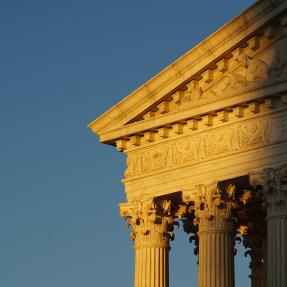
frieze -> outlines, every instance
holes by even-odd
[[[182,164],[193,163],[209,160],[228,153],[242,150],[259,146],[263,146],[272,143],[271,126],[271,122],[267,119],[262,119],[260,120],[247,122],[234,125],[223,129],[201,134],[198,136],[194,136],[189,139],[163,145],[162,147],[153,148],[147,151],[137,152],[128,154],[127,163],[127,169],[125,175],[127,178],[147,174],[161,170],[178,166]]]

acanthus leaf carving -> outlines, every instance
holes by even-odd
[[[183,220],[185,232],[195,234],[190,237],[190,242],[195,242],[195,248],[194,252],[197,256],[200,248],[200,238],[205,234],[210,234],[210,232],[228,233],[231,238],[236,234],[237,224],[235,221],[236,212],[244,206],[244,203],[236,190],[235,185],[231,184],[224,188],[224,190],[220,187],[219,182],[216,181],[205,184],[200,184],[183,190],[182,199],[188,206],[188,211],[184,220]]]
[[[138,201],[130,203],[120,205],[120,213],[122,217],[126,220],[126,228],[132,227],[130,238],[135,241],[135,249],[143,246],[164,247],[169,247],[169,240],[173,240],[174,236],[173,232],[174,226],[178,226],[178,223],[174,220],[174,216],[171,209],[171,200],[161,200],[154,199],[146,201]]]
[[[207,185],[202,184],[195,186],[196,192],[192,198],[193,204],[191,208],[194,212],[195,219],[194,220],[194,224],[199,226],[199,232],[214,230],[220,230],[222,229],[233,233],[233,223],[232,218],[233,210],[235,207],[235,185],[229,185],[227,189],[224,191],[220,189],[217,182]]]
[[[272,218],[278,216],[287,216],[287,165],[285,164],[275,168],[267,168],[260,172],[256,172],[250,173],[250,181],[254,188],[261,190],[263,194],[265,200],[264,205],[267,210],[267,219]]]

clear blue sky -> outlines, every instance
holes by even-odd
[[[1,1],[0,8],[0,192],[0,287],[106,287],[115,286],[122,287],[133,286],[133,250],[129,235],[118,213],[117,203],[126,201],[120,180],[124,171],[124,156],[110,147],[99,144],[97,137],[86,128],[87,124],[218,28],[254,2],[250,0],[231,1],[227,0],[136,1],[132,0],[71,0],[29,1]],[[196,259],[187,237],[181,230],[172,244],[171,259],[171,287],[186,286],[196,286]],[[247,261],[241,254],[237,259],[237,286],[249,286]]]

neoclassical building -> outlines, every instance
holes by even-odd
[[[135,287],[169,287],[169,257],[170,241],[174,239],[173,231],[182,221],[183,231],[190,234],[190,240],[195,242],[195,254],[199,260],[199,287],[234,287],[234,245],[236,240],[241,240],[251,258],[251,287],[287,287],[287,281],[287,0],[261,0],[188,52],[89,125],[90,129],[99,136],[102,143],[112,145],[127,155],[126,170],[123,181],[127,201],[120,204],[120,213],[130,228],[135,252]]]

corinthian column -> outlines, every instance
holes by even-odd
[[[266,212],[262,207],[263,199],[263,193],[259,190],[246,191],[246,194],[250,192],[250,197],[245,207],[241,213],[241,222],[245,228],[242,229],[241,232],[243,240],[243,244],[246,249],[245,256],[249,255],[251,260],[249,266],[251,270],[251,274],[249,276],[251,279],[251,287],[267,287],[266,270],[266,263],[267,265],[266,256],[267,228],[266,221],[265,222]]]
[[[194,206],[195,224],[198,225],[199,251],[199,287],[234,287],[234,230],[232,218],[232,211],[234,203],[234,197],[235,189],[231,184],[225,192],[221,191],[216,184],[213,184],[208,186],[202,185],[198,186],[198,190],[191,196],[190,200],[194,202]]]
[[[134,240],[135,258],[135,287],[169,287],[169,257],[170,241],[173,237],[173,226],[175,223],[171,214],[171,201],[163,201],[159,202],[151,201],[146,202],[141,201],[130,204],[120,204],[120,213],[127,221],[127,227],[131,226],[132,228],[131,239]]]
[[[251,279],[251,287],[266,287],[266,248],[266,237],[265,226],[261,225],[254,228],[248,228],[248,233],[243,235],[243,242],[244,246],[248,249],[245,254],[245,255],[249,254],[251,259],[250,265],[251,273],[250,277]]]
[[[267,215],[266,219],[267,223],[267,287],[287,287],[287,164],[278,168],[269,168],[264,170],[264,172],[258,175],[251,175],[251,180],[254,185],[261,186],[264,192]]]

